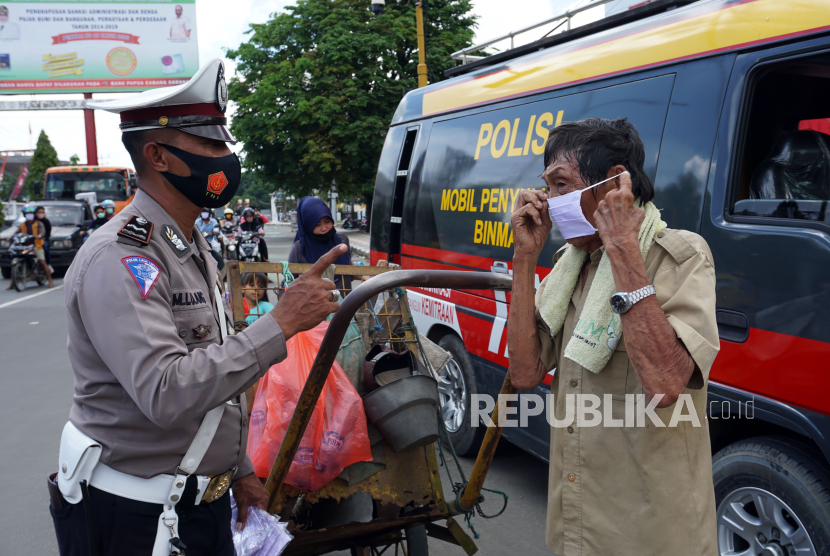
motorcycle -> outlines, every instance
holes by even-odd
[[[261,262],[261,258],[258,241],[262,240],[262,235],[256,232],[242,232],[238,239],[237,250],[237,254],[238,260],[248,262]]]
[[[359,226],[359,221],[349,216],[342,224],[341,228],[345,230],[354,229]]]
[[[221,256],[222,252],[222,246],[218,238],[218,234],[210,233],[212,232],[203,231],[202,234],[207,242],[211,247],[211,249]]]
[[[222,225],[222,233],[224,237],[225,254],[224,255],[225,259],[230,260],[238,260],[238,238],[236,237],[236,233],[238,226],[234,224]]]
[[[369,223],[368,218],[363,218],[361,221],[359,228],[359,231],[364,232],[368,232],[369,230]]]
[[[29,234],[17,233],[12,239],[9,249],[9,254],[12,261],[11,277],[14,288],[18,291],[24,291],[29,280],[35,280],[40,287],[47,282],[47,277],[40,263],[38,262],[35,251],[35,237]]]

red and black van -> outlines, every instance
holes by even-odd
[[[696,231],[708,241],[714,256],[717,276],[717,317],[722,347],[710,375],[709,408],[721,554],[757,554],[768,546],[771,554],[830,554],[830,134],[830,0],[705,0],[698,2],[658,0],[641,8],[449,71],[453,78],[409,93],[399,105],[388,133],[378,168],[371,222],[372,263],[385,258],[408,268],[481,270],[510,273],[513,250],[509,218],[518,190],[542,187],[542,153],[548,130],[560,122],[590,117],[627,118],[637,127],[646,147],[646,169],[656,185],[655,201],[670,227]],[[445,419],[460,452],[474,454],[484,428],[469,426],[470,395],[477,392],[496,395],[507,369],[506,321],[511,297],[502,293],[412,289],[411,304],[419,329],[454,353],[441,386]],[[550,429],[541,415],[526,428],[505,429],[505,438],[547,460]],[[555,229],[536,269],[539,281],[550,271],[552,255],[564,242]]]

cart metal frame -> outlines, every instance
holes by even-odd
[[[339,500],[358,492],[368,492],[376,502],[389,504],[390,514],[365,523],[355,522],[324,529],[298,532],[286,551],[287,555],[316,555],[350,548],[353,554],[370,554],[371,547],[386,546],[401,542],[405,532],[408,539],[411,532],[425,527],[427,535],[461,546],[470,556],[479,549],[453,517],[471,512],[477,502],[502,431],[501,427],[488,427],[468,485],[460,498],[449,503],[445,500],[433,445],[405,450],[399,454],[386,449],[387,469],[351,486],[337,479],[314,493],[305,493],[306,500],[312,503],[328,498]],[[396,267],[380,266],[374,267],[331,265],[328,274],[356,277],[365,276],[373,277],[349,292],[331,320],[266,483],[270,496],[269,511],[286,519],[292,508],[286,507],[287,501],[295,499],[301,492],[284,481],[352,318],[368,301],[387,291],[408,287],[464,289],[469,290],[511,290],[512,278],[502,273],[424,270],[404,270]],[[225,277],[229,286],[235,322],[244,322],[241,274],[248,272],[282,274],[282,264],[273,263],[229,261]],[[417,335],[413,326],[404,326],[405,344],[417,355]],[[298,276],[312,267],[307,264],[290,264],[288,271]],[[401,324],[408,325],[411,321],[407,303],[402,303]],[[507,374],[501,393],[516,393]],[[498,403],[491,420],[498,424]],[[437,524],[438,520],[446,520],[445,526]],[[410,511],[403,516],[402,507]],[[285,290],[279,284],[275,291]]]

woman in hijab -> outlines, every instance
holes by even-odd
[[[335,230],[332,214],[328,206],[318,198],[309,196],[301,199],[297,208],[297,232],[294,243],[288,257],[288,263],[301,263],[313,264],[324,254],[339,244],[345,244],[350,247],[347,235],[338,235]],[[351,290],[351,279],[347,277],[345,286],[346,292],[342,292],[344,288],[341,276],[337,276],[335,280],[336,287],[344,294]],[[334,262],[339,265],[351,265],[351,254],[350,249]]]

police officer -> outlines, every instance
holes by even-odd
[[[67,505],[52,509],[61,555],[91,554],[165,556],[172,554],[233,556],[231,536],[230,484],[239,509],[237,529],[244,527],[250,505],[266,506],[267,494],[245,452],[248,425],[244,392],[275,363],[286,357],[286,340],[296,333],[314,327],[336,309],[333,283],[320,277],[327,265],[343,253],[335,249],[292,285],[275,309],[239,334],[230,334],[210,248],[193,225],[203,207],[221,207],[231,200],[240,185],[240,161],[226,146],[234,140],[225,126],[226,89],[221,60],[210,62],[184,85],[152,90],[122,99],[90,103],[90,107],[120,113],[122,138],[139,176],[134,200],[83,245],[65,277],[69,352],[75,380],[74,402],[62,436],[57,482]]]

